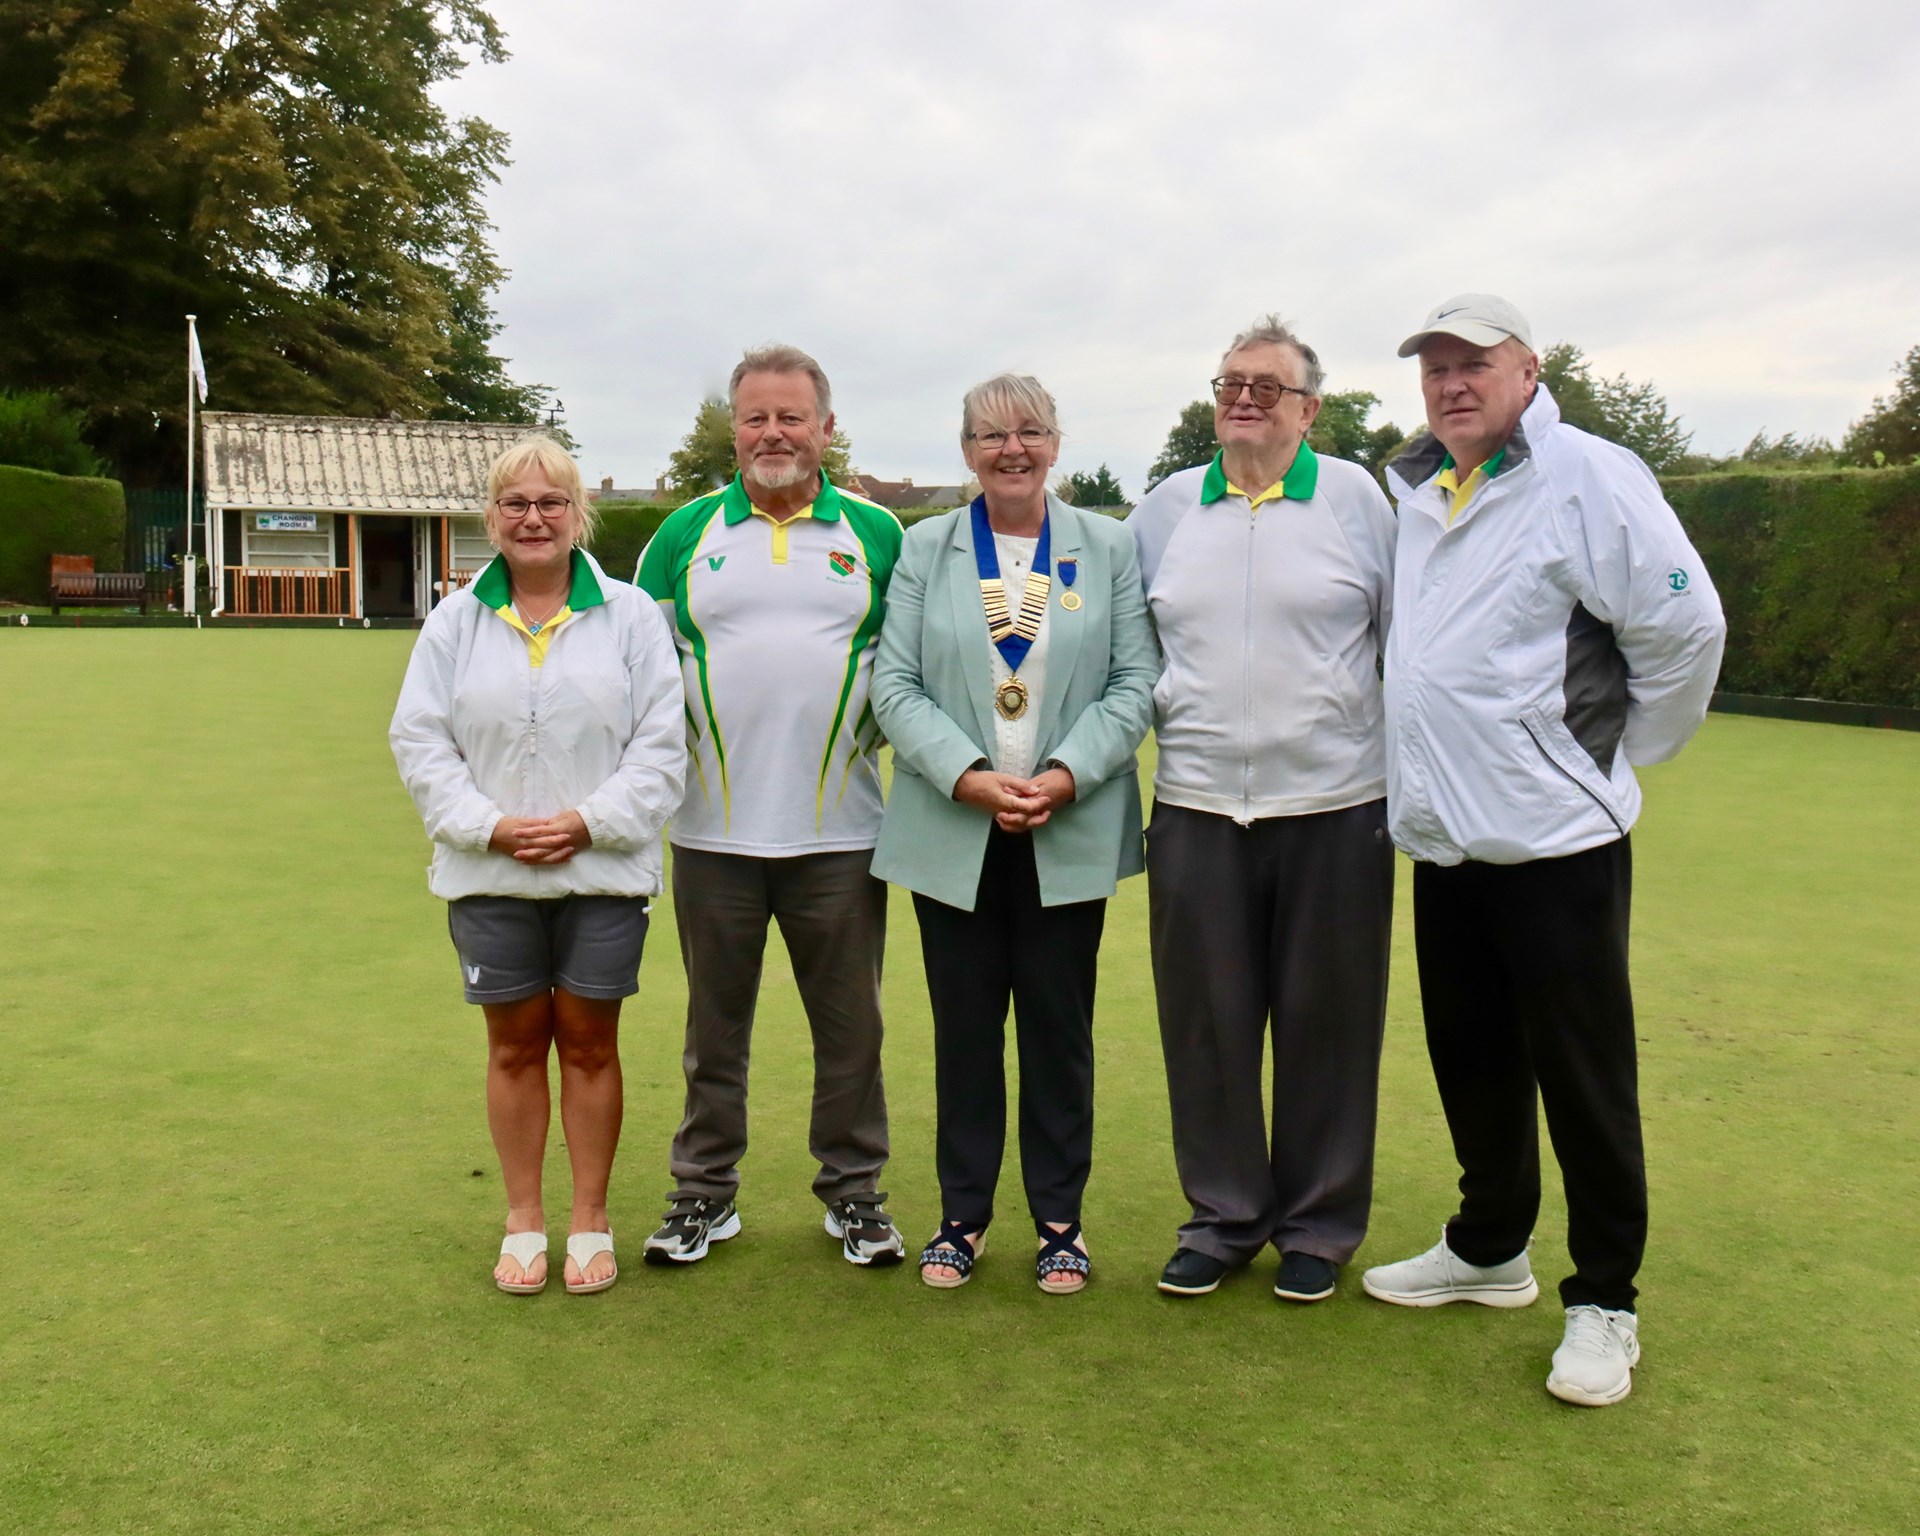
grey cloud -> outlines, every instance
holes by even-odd
[[[865,469],[932,480],[958,473],[954,415],[966,385],[1005,365],[1035,370],[1059,396],[1069,434],[1063,468],[1108,462],[1135,492],[1179,406],[1199,395],[1222,343],[1253,314],[1278,307],[1323,351],[1334,388],[1373,388],[1402,427],[1419,423],[1418,391],[1392,347],[1436,298],[1460,288],[1493,287],[1527,307],[1540,338],[1578,341],[1601,370],[1654,379],[1707,448],[1736,448],[1757,428],[1836,434],[1886,386],[1891,363],[1920,337],[1920,289],[1910,252],[1920,190],[1900,162],[1914,138],[1920,26],[1909,7],[1622,4],[1606,7],[1374,5],[1331,15],[1290,7],[1061,3],[1027,13],[860,3],[802,12],[749,0],[724,8],[498,2],[516,58],[447,87],[446,100],[510,130],[516,158],[492,202],[512,277],[499,306],[516,372],[559,388],[593,474],[650,480],[742,347],[777,336],[814,349],[834,375],[841,420]]]

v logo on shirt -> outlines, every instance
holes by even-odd
[[[710,571],[718,571],[724,563],[726,555],[708,557],[708,563]]]

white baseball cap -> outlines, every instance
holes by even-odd
[[[1479,347],[1493,346],[1511,337],[1532,350],[1529,324],[1519,310],[1504,298],[1490,294],[1466,293],[1449,298],[1430,311],[1422,327],[1400,345],[1397,355],[1402,358],[1414,356],[1429,337],[1438,334],[1452,335]]]

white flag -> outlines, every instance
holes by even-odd
[[[197,390],[198,398],[202,405],[206,402],[209,387],[206,369],[195,329],[190,323],[189,332],[189,369]]]

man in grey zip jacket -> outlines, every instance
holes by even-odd
[[[1566,1192],[1573,1273],[1559,1287],[1567,1328],[1546,1385],[1562,1400],[1597,1407],[1627,1396],[1639,1350],[1635,1279],[1645,1248],[1647,1209],[1628,960],[1632,828],[1641,800],[1631,765],[1672,758],[1700,726],[1717,673],[1725,626],[1713,585],[1649,470],[1628,451],[1564,424],[1539,374],[1525,318],[1502,298],[1466,293],[1439,305],[1399,352],[1419,358],[1430,429],[1388,468],[1399,509],[1395,622],[1385,661],[1389,817],[1395,842],[1413,858],[1416,944],[1429,1052],[1461,1172],[1461,1207],[1428,1253],[1366,1271],[1364,1289],[1382,1300],[1417,1307],[1456,1301],[1524,1307],[1538,1294],[1526,1254],[1541,1195],[1535,1097],[1543,1101]]]
[[[1393,882],[1377,657],[1389,624],[1394,534],[1392,512],[1377,484],[1359,465],[1316,455],[1304,440],[1318,407],[1322,373],[1315,353],[1271,316],[1235,340],[1214,383],[1219,454],[1211,465],[1175,473],[1152,489],[1129,518],[1166,667],[1154,694],[1158,757],[1147,857],[1152,954],[1179,1176],[1192,1211],[1159,1284],[1170,1295],[1202,1295],[1271,1242],[1282,1254],[1275,1294],[1295,1303],[1324,1299],[1367,1231]],[[1272,1123],[1269,1135],[1260,1080],[1269,1030],[1272,1038]]]

